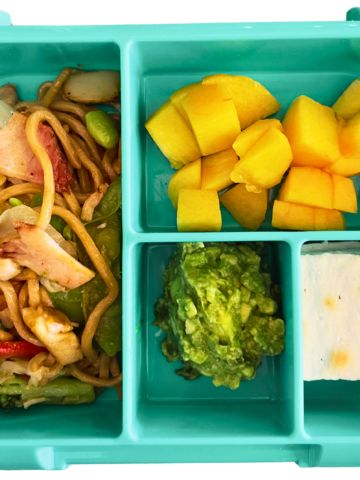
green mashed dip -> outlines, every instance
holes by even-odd
[[[233,243],[181,243],[170,261],[164,275],[164,298],[159,298],[155,307],[156,325],[166,332],[167,337],[161,344],[162,352],[170,363],[181,359],[185,367],[176,373],[191,381],[201,375],[212,377],[215,386],[223,385],[233,389],[238,388],[241,381],[251,379],[255,377],[263,355],[277,355],[284,349],[285,325],[283,320],[276,317],[277,305],[275,298],[279,297],[278,287],[272,284],[269,273],[266,273],[260,255],[264,245],[252,243],[243,244]]]

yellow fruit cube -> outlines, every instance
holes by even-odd
[[[300,230],[304,231],[311,230],[315,230],[314,208],[306,206],[293,204],[286,202],[275,200],[273,208],[272,226],[279,229],[288,230]]]
[[[360,112],[353,117],[349,120],[346,123],[341,129],[339,133],[339,142],[340,148],[342,155],[348,158],[360,157]]]
[[[294,230],[309,231],[318,230],[346,230],[346,223],[342,213],[336,210],[331,210],[312,207],[301,205],[293,204],[286,202],[275,200],[273,209],[272,226],[279,229],[288,230]]]
[[[314,213],[315,229],[316,231],[337,230],[346,230],[346,222],[344,217],[342,213],[337,210],[331,210],[318,208],[314,208]]]
[[[279,129],[284,134],[284,130],[280,121],[276,119],[267,119],[265,120],[260,120],[256,122],[241,132],[236,139],[233,145],[233,148],[238,156],[242,158],[247,152],[263,134],[267,130],[272,127]]]
[[[338,161],[334,163],[329,165],[323,169],[324,172],[331,173],[342,176],[347,177],[357,176],[360,172],[360,156],[357,158],[346,158],[342,156]]]
[[[340,159],[324,168],[326,172],[349,177],[357,175],[360,173],[360,113],[351,118],[348,122],[341,117],[337,115],[338,129],[338,136],[341,155]]]
[[[334,188],[334,195],[333,208],[342,211],[352,213],[357,213],[357,198],[355,188],[352,180],[351,179],[336,175],[332,175],[333,182]]]
[[[201,189],[201,157],[199,159],[186,165],[176,172],[172,177],[169,183],[168,190],[168,195],[176,211],[178,204],[178,200],[179,190],[183,188],[194,189]]]
[[[177,226],[179,231],[186,232],[217,232],[221,230],[222,220],[218,195],[216,190],[207,190],[181,189],[179,193],[177,220]]]
[[[185,112],[194,133],[203,156],[209,155],[230,148],[240,131],[240,126],[235,107],[228,90],[225,85],[219,84],[220,85],[198,85],[191,89],[189,93],[181,100],[181,104]]]
[[[145,126],[152,138],[164,155],[170,162],[171,166],[176,169],[180,168],[184,165],[201,157],[201,152],[191,129],[169,100],[146,120]]]
[[[350,119],[352,117],[358,112],[360,111],[360,78],[358,78],[352,82],[335,103],[332,108],[339,115],[346,119]]]
[[[216,190],[198,190],[182,189],[179,194],[179,198],[177,220],[177,224],[179,232],[220,232],[221,230],[222,222],[219,197]]]
[[[337,161],[341,157],[338,139],[338,125],[336,120],[334,111],[305,96],[301,96],[294,100],[286,114],[282,123],[293,152],[293,161],[292,166],[309,166],[322,168],[329,164]]]
[[[333,208],[333,190],[334,192],[332,176],[319,169],[310,167],[292,167],[278,194],[278,200],[286,202],[316,207],[332,209]]]
[[[265,131],[265,132],[236,165],[231,175],[231,179],[237,183],[243,183],[265,189],[269,189],[280,183],[282,178],[292,161],[292,152],[288,141],[284,134],[277,129],[272,127]]]
[[[235,186],[220,196],[220,201],[231,214],[237,222],[245,228],[253,231],[258,230],[262,222],[264,221],[268,204],[268,190],[264,190],[260,193],[254,193],[248,192],[244,184],[240,184]]]
[[[194,83],[185,86],[174,92],[170,97],[171,104],[175,107],[185,120],[187,122],[189,121],[183,107],[181,101],[182,103],[183,98],[196,86],[200,84],[201,83]]]
[[[207,85],[212,84],[225,84],[228,88],[230,94],[234,102],[242,130],[258,120],[263,119],[280,110],[280,106],[276,98],[272,96],[268,90],[259,83],[248,77],[242,76],[233,76],[225,74],[217,74],[209,76],[203,78],[203,84]]]
[[[232,148],[202,158],[202,176],[201,189],[207,189],[220,191],[231,185],[233,183],[230,177],[230,175],[239,160],[236,154]]]

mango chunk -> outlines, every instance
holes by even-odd
[[[342,213],[336,210],[331,210],[312,207],[301,205],[293,204],[286,202],[275,200],[273,209],[272,226],[279,229],[288,230],[312,231],[315,230],[346,230],[346,223]]]
[[[304,231],[311,230],[315,230],[315,225],[314,208],[306,206],[294,204],[277,200],[275,200],[273,208],[272,226],[279,229],[288,230],[300,230]]]
[[[191,232],[195,231],[200,232],[217,232],[221,230],[222,220],[218,195],[216,190],[207,190],[181,189],[179,193],[177,220],[178,231]]]
[[[235,186],[220,196],[220,201],[231,214],[238,223],[246,229],[254,231],[258,230],[262,222],[264,221],[268,204],[268,190],[264,190],[260,193],[254,193],[248,192],[244,184],[240,184]]]
[[[336,162],[327,166],[322,170],[325,172],[343,176],[346,177],[350,177],[358,175],[360,172],[360,156],[357,158],[350,158],[342,157]]]
[[[193,189],[201,189],[201,157],[199,159],[186,165],[176,172],[172,177],[169,183],[168,190],[168,194],[171,201],[175,210],[177,209],[178,203],[178,197],[180,189],[184,188]]]
[[[278,194],[278,200],[291,203],[330,209],[334,208],[333,205],[333,190],[334,192],[332,176],[319,169],[310,167],[292,167]]]
[[[234,102],[242,130],[258,120],[266,118],[281,109],[278,102],[264,86],[248,77],[242,76],[233,76],[225,74],[215,74],[204,78],[202,83],[206,85],[223,83],[227,86],[230,94]]]
[[[265,131],[265,132],[236,165],[231,175],[231,179],[237,183],[243,183],[266,189],[271,188],[279,183],[291,163],[293,158],[291,149],[288,141],[284,134],[277,129],[272,127]]]
[[[179,169],[184,165],[193,161],[201,157],[201,152],[191,129],[170,101],[168,101],[149,117],[145,124],[146,128],[153,139],[166,158],[170,161],[171,166],[175,169]]]
[[[293,152],[293,161],[292,166],[310,166],[319,168],[323,168],[327,165],[337,161],[341,157],[338,139],[338,126],[334,111],[305,96],[301,96],[294,100],[287,112],[282,123]]]
[[[331,210],[318,208],[314,208],[314,213],[315,229],[316,231],[337,230],[346,230],[346,221],[342,213],[337,210]]]
[[[230,175],[239,160],[236,154],[232,148],[202,158],[202,172],[201,189],[207,189],[220,191],[231,185],[233,183],[230,177]]]
[[[352,213],[357,213],[357,198],[355,188],[352,180],[351,179],[336,175],[332,175],[333,182],[334,186],[334,195],[333,208],[342,211]]]
[[[360,78],[356,78],[350,85],[343,93],[335,103],[332,108],[337,114],[346,119],[350,119],[352,117],[358,112],[360,111]]]
[[[213,85],[198,85],[191,89],[185,97],[180,102],[183,108],[194,133],[203,156],[210,155],[230,148],[240,131],[240,125],[234,104],[226,86],[222,84],[215,84]]]
[[[339,133],[339,142],[340,148],[342,155],[348,158],[360,157],[360,112],[353,117],[345,123],[341,129]]]
[[[241,132],[236,139],[233,145],[233,148],[238,156],[242,158],[255,143],[263,134],[267,130],[272,127],[276,128],[284,134],[284,130],[280,121],[276,119],[267,119],[265,120],[260,120],[256,122]]]
[[[189,121],[186,114],[181,102],[182,102],[183,98],[196,86],[200,84],[201,83],[194,83],[185,86],[176,91],[170,96],[170,100],[171,104],[175,107],[185,120],[188,124]]]
[[[348,121],[337,115],[338,129],[338,138],[341,155],[340,159],[324,168],[326,172],[349,177],[357,175],[360,173],[360,114],[357,114]]]

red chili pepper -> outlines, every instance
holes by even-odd
[[[33,357],[39,353],[48,351],[46,348],[37,346],[30,343],[26,341],[9,341],[5,342],[0,342],[0,358],[7,358],[14,357],[25,358],[29,358]]]

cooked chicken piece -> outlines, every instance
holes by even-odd
[[[7,281],[13,278],[18,275],[21,271],[21,267],[13,260],[9,259],[0,258],[0,281]]]
[[[6,176],[15,178],[40,184],[44,184],[42,166],[32,151],[27,141],[25,129],[27,118],[22,114],[15,112],[8,123],[0,132],[0,173]],[[73,180],[67,166],[67,161],[59,146],[54,132],[50,126],[41,124],[38,130],[39,139],[47,151],[53,167],[56,191],[60,192],[68,191],[69,187]]]
[[[74,289],[89,281],[95,276],[94,272],[81,264],[66,252],[45,232],[34,225],[30,225],[23,222],[15,222],[14,226],[20,236],[20,239],[13,239],[3,244],[0,249],[0,258],[11,258],[18,264],[29,268],[39,275],[59,284],[69,289]]]
[[[18,102],[18,98],[16,89],[16,85],[8,83],[0,87],[0,100],[1,100],[11,106],[14,107],[17,102]]]
[[[83,355],[80,347],[80,343],[78,338],[73,331],[73,327],[66,315],[54,308],[41,305],[35,307],[30,307],[22,310],[23,318],[25,323],[36,336],[46,347],[61,365],[65,365],[73,363],[82,359]]]

